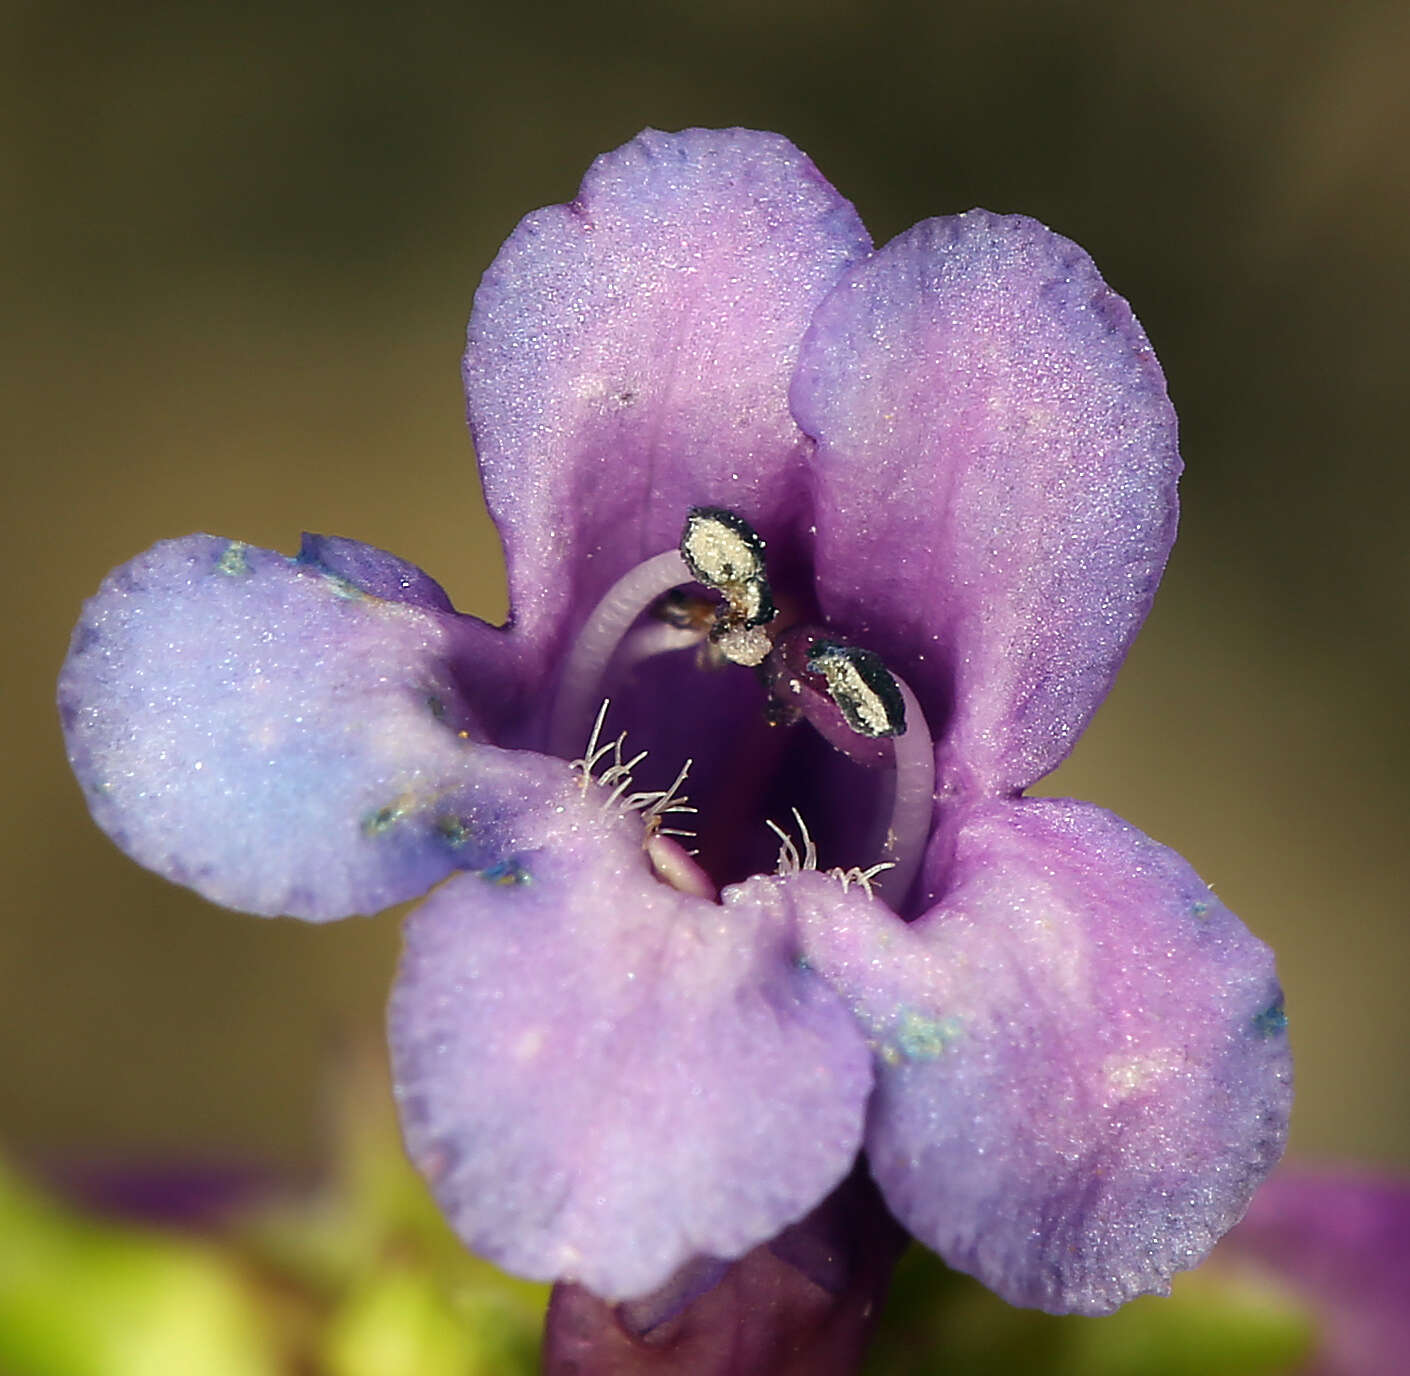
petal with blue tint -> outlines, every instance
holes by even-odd
[[[870,1166],[893,1212],[916,1237],[1014,1303],[1061,1312],[1105,1313],[1138,1294],[1165,1290],[1172,1272],[1197,1264],[1235,1221],[1282,1151],[1292,1090],[1282,999],[1270,955],[1179,858],[1120,820],[1090,805],[1042,800],[985,804],[964,815],[956,833],[949,887],[941,903],[908,928],[879,904],[798,904],[808,924],[807,959],[852,1005],[876,1048],[878,1084],[866,1136]]]
[[[373,912],[420,893],[492,842],[505,799],[526,789],[517,757],[476,743],[483,734],[464,687],[480,662],[493,678],[494,631],[443,610],[444,593],[426,575],[390,555],[347,541],[312,539],[299,560],[208,535],[161,543],[113,573],[83,611],[60,682],[59,701],[72,763],[98,824],[134,859],[216,902],[262,915],[286,914],[316,920]]]
[[[448,594],[432,576],[399,556],[352,539],[304,533],[297,562],[350,585],[351,591],[387,601],[406,603],[432,613],[446,613],[439,621],[447,636],[446,652],[452,672],[481,727],[483,738],[503,744],[523,745],[524,719],[532,714],[537,684],[530,676],[523,645],[504,628],[490,625],[474,617],[456,613]]]
[[[471,1248],[528,1278],[573,1280],[613,1302],[654,1292],[694,1257],[736,1258],[805,1214],[847,1173],[859,1148],[871,1077],[869,1053],[842,1001],[796,962],[794,934],[782,909],[756,906],[727,889],[723,905],[680,892],[655,879],[641,849],[639,824],[614,817],[592,790],[575,805],[523,818],[511,849],[482,873],[455,875],[412,915],[390,1012],[390,1037],[398,1099],[408,1149],[458,1233]]]
[[[675,135],[649,131],[592,164],[575,201],[528,215],[505,244],[475,296],[464,366],[468,411],[488,503],[505,540],[515,627],[544,653],[619,576],[641,560],[676,546],[691,505],[728,506],[773,539],[800,519],[799,472],[808,446],[789,413],[787,394],[802,338],[814,308],[845,267],[870,250],[869,240],[854,211],[790,142],[775,134],[693,129]]]
[[[819,440],[816,458],[819,597],[826,615],[907,677],[939,734],[941,775],[951,786],[991,793],[1025,788],[1064,758],[1102,698],[1149,606],[1175,533],[1177,457],[1174,415],[1154,353],[1124,300],[1109,290],[1082,249],[1029,219],[976,212],[920,223],[849,273],[818,310],[791,395],[799,423]]]
[[[414,565],[393,554],[348,538],[305,533],[301,542],[299,561],[348,582],[353,590],[385,600],[407,603],[430,611],[453,612],[454,608],[448,595],[436,580]]]

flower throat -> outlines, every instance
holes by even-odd
[[[594,746],[600,739],[609,680],[620,680],[656,656],[693,648],[700,671],[751,669],[763,687],[761,710],[768,723],[783,728],[805,720],[832,746],[864,769],[890,768],[889,807],[879,807],[868,849],[879,895],[899,907],[915,878],[930,825],[934,793],[934,759],[930,732],[914,692],[877,655],[818,626],[802,624],[777,602],[767,574],[764,539],[736,513],[717,507],[695,507],[687,514],[679,546],[643,561],[618,579],[597,604],[572,646],[556,696],[550,727],[550,750],[566,758],[574,756],[592,728]],[[806,856],[813,850],[802,809],[792,805]],[[798,850],[786,837],[781,866]]]

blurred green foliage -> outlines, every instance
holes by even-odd
[[[511,1376],[535,1371],[547,1288],[516,1280],[468,1253],[450,1231],[400,1148],[386,1080],[375,1057],[349,1067],[341,1082],[327,1174],[315,1188],[271,1187],[265,1198],[229,1211],[200,1234],[97,1219],[26,1184],[12,1169],[0,1166],[0,1372],[12,1376],[273,1376],[313,1370],[324,1376]]]
[[[1007,1376],[1027,1372],[1049,1376],[1273,1376],[1297,1370],[1311,1349],[1314,1333],[1308,1314],[1286,1295],[1255,1276],[1217,1265],[1177,1277],[1170,1298],[1142,1298],[1105,1318],[1059,1317],[1010,1307],[968,1277],[948,1270],[934,1255],[914,1246],[900,1264],[866,1371],[868,1376]]]
[[[41,1195],[0,1162],[0,1370],[11,1376],[236,1376],[272,1376],[285,1369],[242,1262],[209,1243],[91,1220]]]
[[[467,1252],[449,1230],[401,1149],[380,1063],[373,1057],[349,1067],[340,1087],[328,1172],[314,1188],[274,1188],[198,1233],[98,1219],[29,1185],[0,1165],[0,1371],[10,1376],[286,1376],[307,1371],[334,1376],[525,1376],[535,1371],[548,1288],[515,1280]],[[1256,1274],[1219,1262],[1178,1279],[1171,1299],[1141,1299],[1107,1319],[1060,1318],[1012,1308],[917,1247],[901,1262],[866,1371],[871,1376],[1272,1376],[1296,1370],[1314,1337],[1308,1315]]]
[[[6,427],[7,787],[2,794],[6,913],[0,928],[0,1122],[26,1155],[313,1162],[320,1149],[319,1088],[340,1038],[377,1036],[397,943],[397,915],[321,929],[223,914],[131,865],[92,827],[62,760],[52,686],[77,609],[108,569],[160,538],[202,528],[288,550],[302,527],[349,535],[401,552],[441,578],[464,608],[492,618],[504,612],[498,545],[477,495],[455,366],[474,285],[519,215],[571,195],[588,160],[646,125],[745,124],[785,131],[814,157],[882,239],[922,217],[979,204],[1032,214],[1081,242],[1136,309],[1161,356],[1183,423],[1182,535],[1154,613],[1099,719],[1045,790],[1094,798],[1183,852],[1280,957],[1299,1066],[1298,1151],[1410,1164],[1410,1104],[1404,1090],[1410,853],[1403,844],[1410,617],[1405,538],[1410,187],[1404,131],[1410,121],[1410,8],[1381,0],[1198,0],[1166,7],[1119,0],[1011,0],[984,6],[880,0],[727,0],[647,9],[624,0],[571,8],[440,0],[394,8],[352,0],[227,6],[60,0],[0,12],[0,182],[13,213],[0,220],[10,357],[0,379]],[[103,1284],[135,1286],[123,1312],[154,1314],[187,1283],[205,1295],[172,1312],[223,1313],[234,1352],[253,1265],[255,1304],[336,1364],[371,1349],[369,1331],[423,1333],[421,1361],[455,1350],[445,1316],[522,1335],[535,1299],[485,1278],[421,1286],[418,1275],[460,1275],[420,1220],[390,1228],[344,1200],[229,1252],[78,1220],[6,1180],[0,1255],[8,1343],[22,1343],[26,1314],[69,1315],[53,1350],[104,1324]],[[262,1257],[301,1298],[272,1308]],[[89,1314],[66,1275],[95,1277]],[[143,1264],[104,1266],[129,1241]]]
[[[540,1331],[549,1289],[517,1280],[467,1252],[451,1231],[402,1150],[385,1070],[377,1056],[352,1065],[341,1084],[334,1115],[332,1168],[325,1185],[312,1196],[271,1207],[246,1220],[240,1236],[246,1246],[304,1293],[318,1298],[324,1325],[314,1344],[329,1376],[488,1376],[536,1369]]]

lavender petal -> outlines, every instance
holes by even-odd
[[[799,424],[816,439],[818,595],[827,618],[894,667],[915,689],[938,738],[941,778],[955,791],[1008,792],[1025,787],[1061,762],[1104,695],[1150,604],[1175,533],[1175,419],[1151,347],[1125,302],[1107,287],[1082,249],[1029,219],[977,212],[920,223],[847,273],[817,311],[791,396]]]
[[[867,1159],[893,1213],[918,1239],[1013,1303],[1058,1312],[1105,1313],[1141,1293],[1166,1291],[1172,1272],[1197,1264],[1242,1212],[1282,1151],[1292,1090],[1282,1000],[1270,956],[1176,854],[1090,804],[1044,801],[986,803],[967,812],[957,825],[944,899],[910,927],[866,900],[799,901],[809,963],[849,1000],[876,1049],[878,1082],[867,1133]]]
[[[215,902],[261,915],[287,914],[318,921],[379,909],[422,892],[490,844],[498,814],[524,787],[515,757],[481,744],[485,734],[466,690],[478,666],[493,680],[504,639],[488,627],[440,610],[433,581],[382,552],[339,541],[331,564],[309,556],[299,559],[200,534],[160,544],[110,575],[81,616],[60,681],[59,703],[72,764],[98,824],[135,860]],[[359,571],[383,579],[376,592],[356,580]]]
[[[788,412],[787,390],[812,310],[843,269],[871,247],[856,214],[792,144],[775,134],[694,129],[674,134],[649,131],[592,164],[573,203],[533,212],[512,234],[481,283],[470,322],[464,372],[469,417],[487,500],[506,544],[515,629],[545,660],[616,578],[644,559],[677,545],[689,507],[715,504],[739,512],[771,540],[788,532],[804,513],[797,499],[808,444]]]
[[[640,824],[618,818],[590,791],[576,804],[524,815],[499,864],[442,885],[408,920],[404,957],[391,1002],[390,1034],[398,1098],[408,1149],[457,1232],[472,1249],[529,1278],[573,1280],[613,1303],[648,1295],[695,1257],[736,1258],[802,1216],[847,1173],[858,1150],[871,1075],[866,1047],[842,1002],[795,962],[793,933],[782,912],[752,904],[740,890],[726,890],[723,905],[680,892],[655,878],[640,845]]]

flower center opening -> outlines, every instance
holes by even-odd
[[[696,507],[687,516],[679,546],[643,561],[615,582],[586,620],[567,658],[549,723],[551,752],[572,759],[592,730],[588,758],[614,746],[610,731],[603,736],[607,700],[655,669],[658,678],[621,712],[637,742],[638,723],[696,717],[710,756],[730,756],[701,831],[702,864],[722,883],[731,875],[737,853],[730,833],[774,820],[753,810],[783,804],[798,817],[807,853],[814,854],[805,818],[824,791],[844,816],[858,853],[844,857],[891,905],[899,907],[913,883],[930,829],[935,783],[932,736],[912,689],[877,656],[826,628],[804,623],[796,604],[776,596],[767,574],[764,540],[737,514],[720,507]],[[819,787],[817,761],[805,766],[790,729],[802,722],[850,763],[854,772],[825,790]],[[719,714],[720,729],[710,731],[711,714]]]

